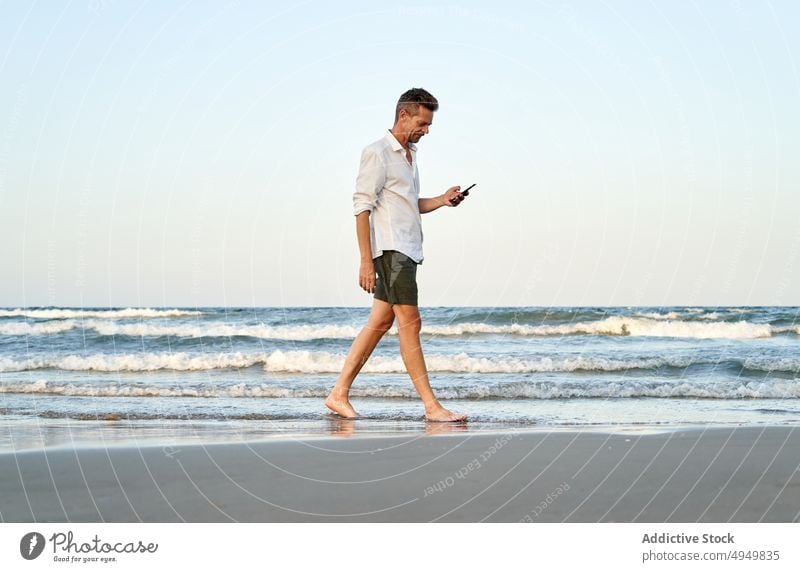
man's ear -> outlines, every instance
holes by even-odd
[[[406,121],[412,117],[410,113],[409,113],[407,109],[401,109],[399,114],[398,119]]]

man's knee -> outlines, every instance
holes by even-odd
[[[391,306],[387,305],[387,308],[375,308],[370,316],[369,323],[370,327],[377,331],[386,332],[391,328],[394,322],[395,316],[394,312],[392,310]]]
[[[372,324],[373,328],[384,333],[388,331],[392,326],[394,322],[394,315],[386,315],[375,318]]]
[[[421,329],[421,317],[417,306],[405,305],[394,305],[394,309],[398,322],[398,329],[407,332],[414,332],[419,333]]]

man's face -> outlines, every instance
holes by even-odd
[[[401,123],[401,127],[404,132],[408,134],[408,141],[412,143],[417,143],[421,137],[427,134],[432,123],[433,116],[433,112],[420,104],[415,115],[409,115],[406,110],[401,110],[399,119]]]

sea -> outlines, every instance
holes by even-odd
[[[350,400],[362,417],[346,421],[326,410],[323,401],[335,383],[352,341],[366,322],[370,308],[324,307],[78,308],[0,308],[0,452],[17,451],[47,447],[158,445],[178,448],[181,444],[362,435],[423,434],[449,432],[558,431],[659,432],[691,427],[800,425],[800,307],[423,307],[421,340],[432,387],[446,408],[469,415],[466,424],[429,423],[400,356],[396,325],[385,335],[353,384]]]

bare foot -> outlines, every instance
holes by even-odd
[[[342,417],[347,418],[354,418],[359,416],[352,406],[346,396],[341,397],[331,392],[325,402],[326,407],[327,407]]]
[[[467,419],[467,415],[453,412],[445,408],[437,403],[436,405],[430,408],[426,408],[425,417],[427,421],[444,422],[453,422],[464,421]]]

